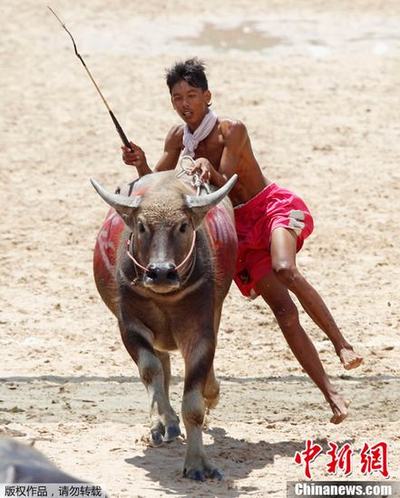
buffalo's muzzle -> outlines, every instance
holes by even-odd
[[[145,280],[144,278],[145,285],[152,287],[169,288],[175,288],[179,286],[179,276],[175,265],[171,263],[153,263],[148,265],[145,275]]]

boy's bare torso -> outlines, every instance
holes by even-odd
[[[227,180],[236,172],[239,178],[235,187],[229,195],[234,206],[248,201],[261,191],[264,187],[270,183],[264,176],[254,156],[249,138],[246,129],[242,123],[228,119],[220,118],[211,132],[204,140],[200,142],[196,150],[194,159],[205,158],[211,163],[215,170]],[[172,128],[166,140],[166,149],[169,153],[169,158],[163,157],[156,166],[156,170],[170,169],[177,161],[182,150],[183,132],[184,126],[180,125]]]

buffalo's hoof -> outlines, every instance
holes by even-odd
[[[205,481],[205,476],[203,471],[193,469],[188,471],[185,470],[187,469],[184,469],[183,474],[184,477],[194,480],[199,481]]]
[[[163,438],[164,443],[165,442],[170,442],[174,440],[181,435],[181,431],[179,425],[180,424],[168,424],[165,428],[165,434]]]
[[[221,481],[223,478],[223,472],[216,468],[214,468],[209,471],[206,472],[206,477],[210,479],[215,479],[219,481]]]
[[[150,437],[150,445],[155,447],[160,446],[163,442],[163,433],[157,430],[151,430]]]
[[[219,481],[223,479],[223,473],[214,467],[206,467],[202,469],[191,469],[187,470],[186,467],[183,472],[183,476],[190,479],[198,481],[204,481],[207,479],[215,479]]]

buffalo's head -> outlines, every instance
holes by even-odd
[[[158,293],[168,293],[178,290],[188,275],[194,263],[196,231],[209,210],[223,200],[233,187],[237,179],[237,175],[233,175],[221,188],[209,194],[198,196],[189,193],[189,188],[176,178],[174,172],[162,172],[144,176],[135,185],[133,195],[127,196],[107,192],[102,186],[92,179],[91,183],[102,198],[118,212],[131,232],[129,252],[132,260],[143,276],[143,285]]]

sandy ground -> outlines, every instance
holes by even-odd
[[[349,441],[356,454],[364,443],[388,442],[390,478],[400,480],[399,363],[399,282],[400,110],[399,99],[400,49],[398,1],[280,1],[186,2],[182,0],[137,2],[95,0],[71,2],[56,0],[52,5],[75,35],[80,49],[129,136],[146,150],[150,165],[159,158],[167,129],[176,121],[163,79],[164,68],[187,56],[198,55],[207,60],[215,112],[243,120],[247,124],[255,152],[267,176],[300,193],[307,201],[315,217],[316,229],[299,256],[299,267],[322,293],[349,340],[367,357],[364,366],[345,373],[325,336],[302,314],[303,323],[313,338],[328,371],[340,391],[352,401],[350,417],[338,427],[329,423],[330,410],[290,353],[271,313],[260,299],[247,303],[233,286],[225,304],[215,365],[222,383],[222,401],[211,414],[205,436],[207,451],[226,475],[222,482],[192,483],[180,477],[185,445],[182,441],[156,449],[146,447],[147,399],[134,366],[121,344],[116,323],[97,295],[91,272],[92,247],[106,208],[87,181],[92,175],[110,188],[133,175],[120,159],[119,140],[103,106],[73,52],[69,40],[42,3],[30,0],[2,3],[0,100],[1,232],[0,260],[1,296],[0,432],[34,444],[66,471],[105,485],[112,497],[161,496],[285,496],[286,481],[303,478],[303,468],[294,464],[294,455],[309,437],[322,443]],[[173,405],[179,410],[182,387],[182,362],[177,355],[174,362]],[[328,478],[325,456],[311,465],[315,479]],[[352,478],[363,479],[357,454]],[[379,471],[369,478],[380,479]]]

